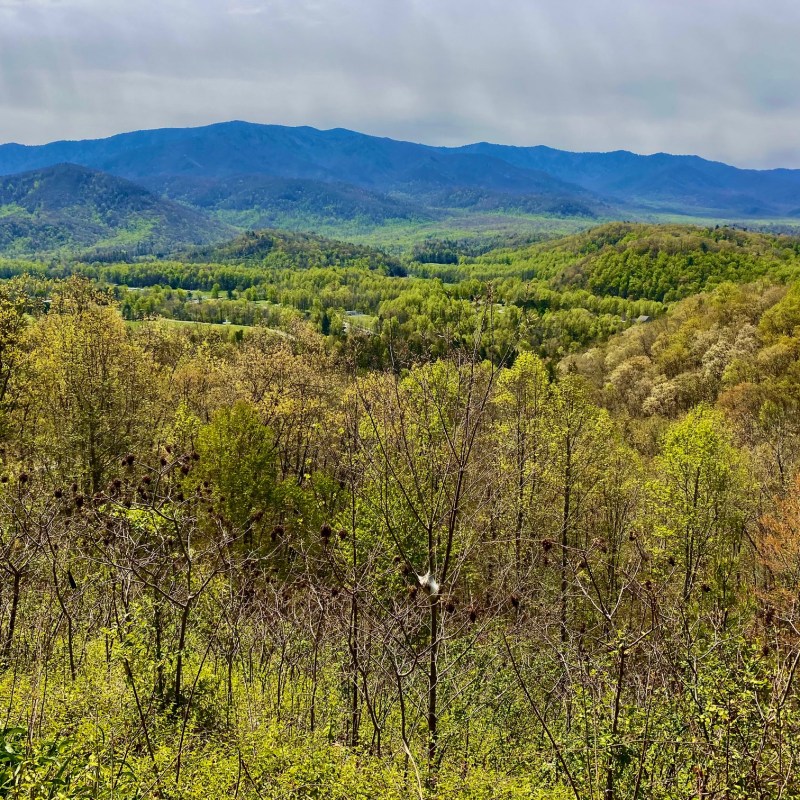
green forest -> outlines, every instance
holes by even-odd
[[[800,237],[722,227],[616,223],[566,235],[515,237],[481,246],[456,234],[414,242],[398,253],[299,233],[252,231],[222,245],[203,244],[164,256],[0,258],[0,797],[27,799],[447,800],[660,800],[800,797],[800,268]]]

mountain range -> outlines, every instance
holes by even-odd
[[[55,142],[40,146],[0,145],[0,175],[28,174],[0,182],[0,250],[15,242],[17,249],[47,247],[61,238],[84,246],[136,237],[132,231],[147,229],[143,247],[162,248],[177,240],[198,245],[220,240],[236,228],[335,226],[345,224],[379,225],[394,221],[424,222],[456,213],[495,212],[610,220],[660,214],[770,220],[800,217],[800,169],[747,170],[692,156],[660,154],[645,156],[623,151],[604,153],[572,153],[542,146],[516,147],[486,143],[447,148],[376,137],[342,129],[326,130],[231,122],[196,128],[139,131],[97,140]],[[77,216],[70,210],[62,226],[59,220],[66,208],[84,208]],[[114,217],[114,197],[121,199]],[[68,200],[70,191],[81,193]]]

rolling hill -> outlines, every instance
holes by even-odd
[[[378,269],[392,276],[405,275],[405,270],[402,263],[374,248],[331,239],[311,234],[267,229],[256,231],[249,231],[231,240],[218,244],[192,248],[179,255],[182,261],[221,264],[244,264],[275,268],[288,267],[296,270],[317,267],[338,267],[359,266],[373,270]]]
[[[726,226],[703,227],[695,226],[612,222],[581,233],[527,246],[494,250],[475,259],[462,268],[467,273],[478,277],[527,272],[534,278],[547,281],[554,290],[561,292],[577,289],[587,290],[597,296],[661,302],[671,302],[709,290],[724,283],[743,284],[765,279],[780,282],[795,280],[800,276],[800,238],[741,230]]]
[[[87,254],[120,256],[167,252],[181,245],[213,242],[233,235],[233,230],[211,219],[200,212],[160,198],[138,185],[126,180],[73,164],[61,164],[0,179],[0,252],[15,255],[62,251],[78,252]]]

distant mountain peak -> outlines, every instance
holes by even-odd
[[[342,128],[321,130],[308,126],[290,127],[233,120],[196,127],[135,131],[103,139],[32,146],[0,145],[0,174],[10,174],[70,162],[142,183],[156,191],[176,178],[223,182],[242,175],[254,179],[299,180],[350,186],[417,206],[422,214],[458,198],[476,197],[483,206],[551,213],[558,208],[580,208],[585,215],[620,216],[656,211],[737,219],[754,214],[763,217],[781,217],[800,207],[800,170],[744,170],[691,155],[654,154],[641,156],[625,150],[575,153],[541,145],[526,147],[480,142],[460,147],[436,147],[369,135]]]

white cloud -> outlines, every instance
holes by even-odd
[[[485,139],[518,144],[546,144],[567,149],[691,152],[739,164],[800,166],[800,147],[795,133],[800,125],[800,49],[794,45],[800,30],[800,5],[793,0],[774,0],[757,8],[751,0],[546,0],[506,0],[493,4],[471,0],[144,0],[134,3],[120,0],[0,0],[0,140],[39,142],[56,138],[97,136],[144,127],[198,124],[235,118],[274,123],[348,127],[382,135],[447,144]]]

